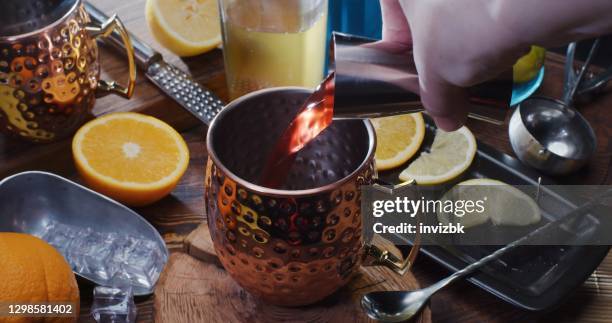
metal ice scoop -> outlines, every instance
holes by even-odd
[[[69,262],[75,274],[98,285],[111,285],[116,282],[131,284],[135,295],[146,295],[152,293],[158,278],[168,259],[168,251],[162,238],[154,227],[132,210],[108,198],[54,174],[33,171],[15,175],[0,181],[0,231],[17,232],[31,234],[39,237],[53,245]]]

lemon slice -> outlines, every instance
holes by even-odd
[[[515,226],[525,226],[537,223],[541,220],[541,213],[540,209],[536,203],[531,197],[520,190],[503,182],[492,179],[483,178],[481,179],[473,179],[461,182],[455,186],[445,194],[441,200],[462,201],[471,201],[475,202],[481,200],[482,208],[474,208],[474,212],[466,213],[461,216],[442,212],[438,212],[438,220],[444,224],[453,223],[460,223],[467,228],[482,224],[490,220],[494,225]]]
[[[371,121],[375,129],[377,140],[377,147],[375,155],[377,171],[388,170],[400,166],[410,159],[417,152],[423,141],[425,132],[425,124],[421,113],[410,114],[388,117],[373,119]]]
[[[158,41],[160,43],[169,50],[180,56],[192,56],[204,53],[218,46],[221,42],[220,19],[218,5],[216,0],[147,0],[145,9],[146,19],[152,33]]]
[[[405,169],[400,175],[400,180],[405,181],[415,180],[417,184],[426,185],[432,185],[446,182],[455,178],[465,171],[469,167],[475,156],[477,147],[475,138],[469,129],[465,126],[454,132],[445,132],[438,129],[432,145],[429,152],[424,152]]]

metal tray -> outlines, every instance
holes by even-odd
[[[560,304],[564,298],[581,285],[598,266],[608,253],[610,246],[523,246],[492,264],[482,271],[468,278],[471,283],[511,304],[530,311],[540,311],[549,310]],[[452,182],[458,182],[466,179],[487,177],[500,180],[512,185],[538,185],[538,177],[543,185],[556,185],[554,181],[523,165],[516,159],[499,151],[479,141],[477,156],[469,169],[459,178]],[[421,246],[421,252],[443,266],[452,271],[458,270],[478,259],[495,251],[497,246],[430,246]],[[405,165],[392,170],[379,173],[379,178],[382,182],[390,184],[400,184],[399,174],[410,162]],[[435,135],[435,125],[427,118],[427,123],[425,139],[420,151],[429,149]]]

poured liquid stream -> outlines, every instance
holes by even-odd
[[[298,152],[331,124],[333,119],[334,95],[334,74],[332,73],[318,86],[314,92],[305,102],[296,116],[285,130],[273,148],[269,155],[260,178],[260,184],[266,187],[273,188],[280,188],[284,184]]]

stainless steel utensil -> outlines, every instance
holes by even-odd
[[[361,304],[367,315],[373,319],[388,322],[401,322],[409,320],[420,311],[430,298],[434,294],[452,283],[473,273],[477,270],[506,254],[531,239],[536,238],[552,229],[567,225],[572,225],[572,220],[579,219],[594,208],[601,205],[605,200],[611,194],[612,190],[609,190],[576,208],[559,218],[542,226],[523,237],[503,247],[430,286],[419,290],[411,291],[381,291],[368,293],[362,297]]]
[[[50,223],[56,223],[83,228],[91,228],[100,233],[115,233],[120,232],[121,236],[125,236],[154,242],[162,256],[163,266],[167,262],[168,252],[164,241],[155,228],[136,213],[128,208],[104,196],[59,176],[49,173],[32,171],[18,174],[4,179],[0,183],[0,231],[19,232],[40,236]],[[103,284],[107,283],[94,275],[75,270],[77,275],[96,284]],[[153,293],[154,285],[149,288],[144,288],[140,286],[134,286],[134,295],[147,295]],[[71,264],[74,270],[76,264]],[[63,254],[68,259],[69,255]]]
[[[568,84],[568,91],[564,93],[564,102],[566,106],[570,107],[573,105],[573,101],[578,89],[581,84],[585,74],[593,58],[599,47],[600,40],[598,37],[594,42],[585,61],[583,65],[576,76],[574,77],[573,67],[574,63],[574,52],[571,56],[571,61],[569,56],[567,57],[566,68],[566,84]],[[571,75],[573,83],[570,84],[569,79]],[[574,45],[572,50],[575,51],[576,44]],[[570,50],[568,46],[568,52]]]
[[[166,62],[161,54],[157,52],[139,39],[134,34],[129,33],[135,53],[137,64],[144,72],[148,79],[152,82],[166,94],[204,123],[208,125],[217,113],[224,107],[224,103],[212,92],[195,81],[190,75],[178,68]],[[105,21],[108,17],[99,9],[87,2],[85,2],[85,8],[93,22]],[[119,34],[115,32],[105,39],[111,46],[123,52],[123,45]]]
[[[583,97],[601,91],[608,83],[612,78],[612,65],[603,72],[597,75],[591,75],[585,80],[578,85],[575,95],[578,97]],[[572,85],[575,85],[576,76],[573,68],[574,66],[574,58],[576,46],[576,43],[572,43],[568,46],[566,58],[565,69],[566,81],[564,87],[564,94],[569,95]],[[599,45],[600,39],[596,39],[593,45],[596,49]],[[594,57],[590,56],[586,58],[589,62]]]
[[[424,108],[418,95],[419,89],[418,77],[415,64],[411,58],[412,52],[403,48],[395,48],[393,44],[378,42],[374,40],[357,36],[338,33],[334,33],[331,50],[332,55],[330,65],[335,74],[334,118],[338,119],[347,118],[365,118],[385,116],[423,111]],[[496,124],[503,124],[509,111],[512,94],[513,85],[511,73],[507,73],[496,79],[472,87],[468,89],[470,97],[470,117]]]
[[[605,70],[605,71],[598,75],[596,75],[592,78],[588,80],[585,80],[579,88],[577,94],[580,96],[591,93],[595,93],[599,91],[605,87],[612,78],[612,65]]]
[[[577,170],[583,166],[595,152],[597,144],[595,133],[586,119],[572,107],[573,100],[589,65],[599,45],[599,39],[593,44],[586,61],[576,76],[574,71],[573,63],[575,44],[570,44],[565,67],[566,77],[563,98],[565,102],[545,97],[533,97],[521,103],[514,111],[509,123],[509,138],[514,152],[522,162],[543,172],[553,175],[567,174]]]
[[[576,74],[574,69],[575,57],[575,53],[577,45],[577,42],[573,42],[568,45],[566,53],[566,58],[564,66],[564,76],[565,76],[563,92],[564,98],[564,102],[566,98],[565,98],[571,91],[571,89],[575,86],[576,82]]]

